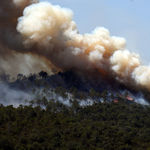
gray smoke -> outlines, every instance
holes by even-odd
[[[43,70],[51,74],[51,69],[55,67],[58,70],[63,70],[74,69],[92,74],[94,70],[98,70],[99,74],[103,74],[105,76],[109,76],[117,80],[115,82],[120,82],[130,87],[139,88],[143,87],[150,88],[150,67],[142,65],[139,55],[129,51],[126,47],[126,39],[119,37],[111,36],[108,30],[99,26],[90,34],[85,34],[83,35],[79,34],[76,24],[73,20],[73,14],[72,10],[58,6],[55,6],[47,2],[40,2],[37,0],[1,0],[0,3],[0,69],[12,75],[22,73],[26,74]]]

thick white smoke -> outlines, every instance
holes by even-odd
[[[136,81],[137,85],[142,85],[144,87],[148,88],[150,91],[150,66],[144,66],[142,65],[134,69],[133,74],[132,72],[133,77]]]
[[[8,10],[5,4],[6,9],[4,10],[4,14],[7,13],[10,18],[8,19],[12,21],[11,25],[14,32],[9,32],[5,29],[9,27],[7,25],[5,28],[5,20],[1,19],[0,28],[6,31],[0,37],[1,41],[0,45],[3,49],[7,46],[7,51],[6,56],[13,52],[21,54],[32,55],[32,58],[37,57],[42,58],[44,62],[48,69],[54,66],[59,70],[76,68],[78,70],[86,72],[86,71],[99,70],[100,74],[104,73],[115,78],[119,81],[127,85],[132,85],[133,86],[137,85],[142,86],[149,88],[150,83],[149,74],[149,67],[143,66],[142,65],[139,55],[133,53],[126,49],[126,40],[123,38],[111,36],[108,30],[102,27],[98,27],[90,34],[86,34],[82,35],[78,33],[76,24],[73,20],[73,12],[69,9],[65,8],[61,8],[59,5],[55,6],[47,2],[43,2],[39,3],[35,0],[27,0],[29,1],[21,0],[16,0],[12,1],[8,0],[6,1],[13,4]],[[19,17],[16,12],[15,16],[9,13],[15,8],[15,12],[20,11],[19,12],[23,11],[23,16],[19,15]],[[9,38],[13,36],[13,41]],[[4,51],[1,51],[2,55],[4,55]],[[46,71],[46,67],[42,69]],[[4,39],[1,37],[8,37]],[[22,9],[27,6],[24,10]],[[18,22],[16,21],[18,18]],[[1,2],[5,3],[4,1]]]
[[[125,48],[125,43],[126,43],[124,38],[111,37],[108,30],[104,28],[97,28],[90,34],[86,34],[84,35],[78,34],[77,28],[75,23],[72,19],[73,14],[71,10],[62,8],[59,6],[54,6],[49,3],[43,2],[41,3],[35,4],[28,7],[24,10],[23,17],[20,17],[17,27],[18,32],[22,34],[24,38],[24,45],[29,49],[36,44],[36,51],[39,55],[43,55],[57,67],[60,69],[66,69],[75,67],[81,70],[94,69],[99,68],[108,69],[109,60],[108,60],[111,55],[117,50]]]
[[[19,73],[22,73],[26,75],[30,73],[36,73],[42,71],[40,70],[44,70],[50,73],[50,69],[49,64],[45,63],[45,59],[36,55],[32,55],[28,53],[25,53],[25,48],[24,48],[22,36],[17,32],[16,28],[18,21],[18,17],[22,16],[24,8],[34,3],[38,3],[40,1],[36,0],[0,0],[0,74],[4,71],[7,73],[11,74],[11,76],[15,76]],[[21,53],[18,51],[22,51]]]

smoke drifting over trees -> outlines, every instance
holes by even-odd
[[[83,35],[79,34],[76,24],[73,20],[73,14],[72,10],[58,6],[55,6],[47,2],[40,2],[37,0],[30,0],[26,1],[22,0],[2,0],[0,3],[0,62],[0,68],[13,75],[20,73],[38,72],[42,70],[47,71],[49,74],[54,67],[58,70],[69,70],[67,69],[78,70],[81,75],[84,71],[84,74],[88,73],[92,74],[96,69],[99,74],[110,77],[116,80],[116,82],[120,82],[131,87],[138,88],[145,87],[149,89],[150,81],[149,75],[150,73],[150,67],[142,65],[139,55],[129,51],[126,47],[126,40],[123,38],[111,36],[108,30],[99,26],[90,34],[85,34]]]
[[[150,67],[142,65],[139,55],[131,52],[126,48],[126,40],[123,38],[111,36],[108,30],[99,26],[90,34],[79,34],[76,24],[73,20],[73,14],[72,10],[53,5],[47,2],[40,2],[37,0],[0,0],[0,97],[0,148],[3,149],[81,149],[117,149],[150,149],[150,107],[148,106],[150,102]],[[18,78],[11,78],[15,76]]]

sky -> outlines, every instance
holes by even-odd
[[[47,0],[49,2],[54,5],[59,5],[62,7],[68,8],[72,10],[74,14],[73,20],[76,22],[80,34],[90,33],[97,27],[104,27],[108,29],[111,35],[112,36],[116,36],[123,37],[126,39],[127,43],[127,49],[128,49],[132,52],[134,52],[140,54],[141,58],[143,64],[148,65],[149,65],[150,61],[150,45],[149,47],[150,39],[150,16],[149,18],[150,10],[149,8],[150,4],[150,0],[74,0]],[[41,2],[46,0],[39,0],[41,1]]]

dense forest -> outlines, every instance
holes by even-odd
[[[0,150],[150,150],[150,71],[150,67],[143,65],[139,55],[131,51],[126,46],[126,42],[125,38],[113,36],[106,27],[97,27],[90,33],[80,34],[76,23],[73,19],[73,11],[65,6],[63,2],[63,7],[39,0],[0,0]],[[104,11],[102,19],[104,23],[109,22],[109,14],[111,14],[110,21],[113,21],[112,28],[117,23],[116,29],[119,25],[120,21],[116,22],[116,19],[121,17],[124,28],[126,26],[124,22],[133,25],[133,20],[128,17],[125,13],[125,9],[118,5],[119,17],[115,11],[116,5],[111,6],[103,3],[99,8],[94,0],[94,13],[88,15],[85,10],[90,10],[89,2],[83,3],[84,19],[91,18],[90,25],[94,21],[102,18],[96,17]],[[130,28],[126,28],[123,32],[127,36],[132,36],[130,37],[142,44],[142,51],[144,46],[141,41],[146,41],[147,36],[141,36],[144,40],[139,41],[140,38],[134,37],[134,35],[139,35],[131,28],[131,34],[126,31]],[[113,14],[109,12],[114,12],[115,22],[112,18]],[[140,14],[135,22],[139,21],[139,17],[144,16]],[[106,15],[108,17],[106,21],[103,19]],[[78,11],[77,16],[83,13]],[[134,47],[133,43],[130,47]],[[125,16],[123,21],[122,16]],[[78,4],[74,4],[78,7]]]
[[[150,106],[137,103],[135,99],[131,97],[131,93],[127,91],[121,94],[120,92],[116,93],[113,90],[112,94],[108,89],[103,89],[106,87],[101,83],[97,86],[94,82],[95,87],[88,86],[83,90],[82,86],[79,86],[80,79],[69,79],[77,82],[67,81],[68,85],[66,89],[64,86],[58,86],[57,82],[53,82],[59,78],[54,79],[56,75],[49,78],[45,72],[40,72],[38,77],[35,75],[30,75],[27,79],[25,76],[19,75],[15,81],[10,81],[6,83],[9,88],[8,93],[3,93],[2,87],[0,93],[1,102],[10,91],[10,89],[14,89],[20,93],[20,89],[29,94],[31,99],[25,99],[23,94],[15,100],[19,104],[19,108],[12,105],[0,104],[0,150],[61,150],[88,150],[86,149],[95,150],[150,150]],[[11,91],[12,97],[7,98],[14,98]]]
[[[45,109],[39,106],[33,107],[32,105],[24,106],[20,105],[18,108],[14,108],[12,105],[4,107],[2,104],[0,107],[0,150],[11,150],[15,149],[18,150],[55,150],[57,149],[76,150],[80,149],[85,150],[89,149],[110,150],[141,150],[150,149],[150,107],[141,105],[136,103],[129,104],[129,103],[124,104],[111,102],[112,103],[95,103],[91,106],[81,107],[77,100],[73,101],[72,106],[68,107],[65,105],[57,101],[56,103],[52,99],[45,105]]]
[[[21,104],[18,108],[14,108],[13,105],[6,106],[0,105],[0,149],[3,150],[28,150],[57,150],[55,149],[78,150],[96,149],[105,150],[131,150],[129,149],[141,150],[150,149],[150,107],[146,105],[145,106],[126,99],[127,93],[125,93],[123,98],[117,97],[120,99],[116,102],[112,101],[111,102],[103,101],[96,101],[91,105],[82,106],[76,99],[72,100],[70,98],[70,106],[65,105],[62,103],[53,99],[48,100],[44,97],[35,101],[33,100],[29,101],[29,105],[22,106]],[[57,92],[62,88],[59,87],[55,88],[55,92],[59,93]],[[92,96],[93,89],[88,93]],[[106,95],[107,93],[105,90],[102,95]]]

